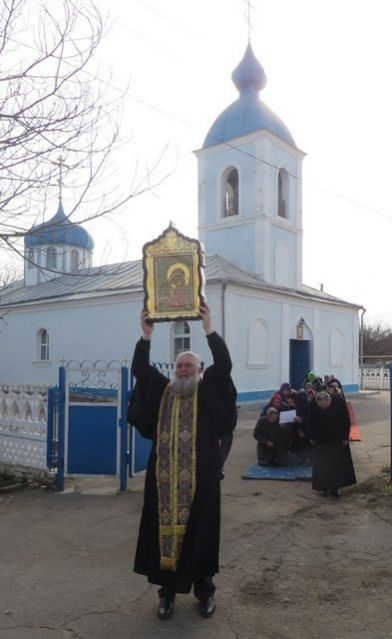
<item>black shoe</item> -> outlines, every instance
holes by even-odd
[[[335,497],[340,497],[341,495],[341,491],[342,490],[339,489],[331,491],[331,495]]]
[[[200,601],[199,606],[199,610],[202,617],[207,618],[212,617],[216,609],[216,604],[214,599],[213,596],[209,596],[206,600]]]
[[[326,490],[322,490],[324,491],[321,491],[321,495],[324,497],[327,497],[329,493],[330,492]]]
[[[174,597],[170,596],[163,596],[160,601],[157,612],[158,616],[160,620],[167,620],[171,618],[173,614],[174,610]]]

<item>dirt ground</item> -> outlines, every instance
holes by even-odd
[[[392,498],[390,486],[380,478],[381,469],[389,464],[388,395],[383,394],[355,400],[354,404],[362,436],[362,442],[351,444],[358,478],[362,484],[345,491],[342,499],[323,498],[312,491],[309,482],[277,482],[242,480],[240,475],[255,459],[255,443],[251,436],[255,415],[242,413],[223,486],[221,560],[221,572],[217,577],[217,613],[211,620],[200,619],[193,596],[178,596],[174,618],[162,623],[156,618],[157,590],[131,571],[142,500],[143,478],[132,480],[129,491],[118,496],[71,493],[59,494],[44,489],[26,490],[0,495],[0,639],[155,639],[159,637],[174,639],[392,639],[391,579],[392,575]]]

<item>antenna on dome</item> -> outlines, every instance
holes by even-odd
[[[247,21],[248,33],[248,39],[250,43],[251,37],[251,31],[253,31],[252,18],[252,10],[255,11],[255,8],[251,1],[252,0],[244,0],[247,6],[247,11],[245,15],[246,23]]]

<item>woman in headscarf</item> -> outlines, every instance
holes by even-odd
[[[282,407],[287,408],[285,407],[289,407],[289,398],[292,391],[291,392],[291,387],[289,383],[286,382],[282,384],[280,388],[279,393],[281,397]]]
[[[314,371],[310,370],[304,380],[303,385],[304,389],[307,383],[311,383],[313,387],[317,392],[320,391],[323,382],[322,380]]]
[[[335,397],[331,397],[328,392],[322,391],[317,394],[310,407],[310,439],[314,446],[313,477],[313,489],[320,491],[325,496],[329,494],[340,497],[340,488],[357,483],[349,445],[350,418],[345,403]]]
[[[287,430],[281,427],[279,423],[279,414],[276,408],[270,407],[265,415],[259,418],[254,430],[254,438],[258,441],[257,452],[258,464],[262,466],[283,466],[287,464],[287,451],[288,445]]]
[[[282,398],[279,392],[275,392],[271,397],[270,401],[265,405],[261,413],[261,417],[267,415],[269,408],[274,408],[280,413],[282,409],[283,410],[288,409],[284,407],[284,406],[282,402]]]
[[[343,387],[339,379],[332,377],[334,378],[331,378],[327,386],[328,386],[328,392],[332,395],[339,397],[345,401],[345,397]]]

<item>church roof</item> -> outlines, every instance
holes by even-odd
[[[76,299],[80,300],[108,295],[143,291],[143,272],[141,260],[122,263],[80,270],[77,274],[66,274],[34,286],[23,286],[21,281],[10,287],[0,290],[0,307],[14,308],[27,304],[54,302],[62,300]],[[308,286],[304,286],[299,289],[293,289],[267,284],[255,275],[244,270],[233,263],[217,255],[206,256],[206,276],[207,284],[221,283],[226,282],[233,285],[278,293],[317,302],[322,302],[359,309],[359,305],[350,303]]]
[[[267,130],[288,144],[295,147],[295,142],[290,132],[282,120],[260,100],[259,93],[266,85],[266,76],[263,68],[255,56],[250,43],[249,42],[243,58],[232,74],[232,79],[240,94],[239,98],[223,111],[215,121],[209,131],[202,147],[206,148],[263,129]]]
[[[64,245],[77,247],[92,250],[94,246],[94,241],[90,234],[81,226],[74,223],[65,215],[61,199],[60,199],[57,212],[50,220],[41,224],[32,227],[26,236],[24,242],[26,248],[32,248],[45,245]]]

